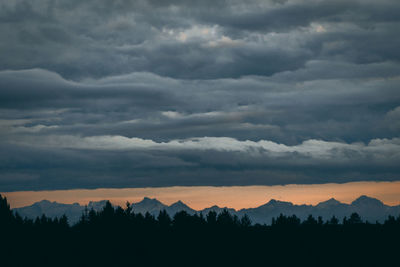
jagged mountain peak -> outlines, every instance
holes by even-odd
[[[143,200],[135,204],[144,203],[161,203],[160,201],[155,198],[144,197]]]
[[[340,203],[340,201],[339,201],[332,197],[333,198],[331,198],[324,202],[331,202],[336,203]]]
[[[261,206],[292,206],[293,204],[294,203],[283,201],[278,200],[274,199],[271,199],[270,201],[263,205]]]
[[[59,203],[55,201],[43,200],[41,200],[41,201],[33,203],[31,206],[34,207],[49,207],[56,206],[69,205],[67,204]]]
[[[193,214],[197,212],[191,208],[187,205],[181,201],[180,200],[172,204],[167,208],[167,212],[171,214],[172,216],[176,213],[180,211],[185,211],[189,213],[189,214]]]
[[[153,198],[144,197],[142,201],[135,203],[132,206],[134,211],[137,212],[141,212],[150,211],[154,213],[156,213],[160,210],[164,209],[169,206],[164,204],[158,200],[154,198],[152,199]]]
[[[187,205],[180,200],[178,200],[178,201],[170,205],[170,207],[186,207],[184,208],[188,207]]]

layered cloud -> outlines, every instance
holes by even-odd
[[[270,75],[283,71],[301,69],[309,60],[339,60],[358,64],[399,60],[400,56],[397,48],[400,44],[398,32],[400,8],[396,0],[375,1],[341,0],[322,1],[318,0],[255,1],[153,1],[149,0],[133,1],[61,1],[41,0],[33,2],[26,0],[12,0],[1,4],[0,16],[2,37],[0,61],[2,69],[40,68],[49,69],[69,78],[99,77],[140,71],[178,78],[221,78],[240,77],[244,75]]]
[[[307,1],[297,0],[277,1],[168,1],[143,0],[139,1],[38,1],[17,0],[0,3],[0,191],[35,189],[182,185],[214,185],[316,183],[370,180],[399,180],[400,85],[399,20],[400,5],[395,0],[375,1]]]

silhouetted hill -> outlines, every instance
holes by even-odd
[[[65,214],[68,218],[69,223],[73,224],[77,222],[87,207],[87,211],[88,210],[92,209],[96,211],[100,211],[105,205],[107,201],[105,200],[100,201],[96,202],[90,201],[87,206],[82,206],[77,203],[70,204],[66,204],[55,202],[51,202],[47,200],[43,200],[32,204],[34,205],[13,209],[13,211],[17,212],[23,217],[33,219],[44,214],[48,217],[53,218],[60,217]]]
[[[68,217],[69,221],[73,223],[78,221],[84,210],[84,207],[83,207],[77,203],[71,204],[64,204],[55,202],[51,202],[47,200],[43,200],[35,203],[33,205],[20,208],[14,209],[14,211],[18,212],[21,216],[33,219],[44,214],[48,217],[60,217],[65,214]]]
[[[253,222],[260,223],[270,223],[273,217],[277,217],[281,213],[285,215],[295,215],[302,220],[306,219],[309,214],[313,215],[315,217],[321,216],[325,220],[327,220],[333,216],[334,216],[341,220],[345,217],[349,217],[354,212],[359,214],[362,218],[371,222],[379,221],[382,222],[390,215],[398,215],[400,212],[400,205],[396,206],[390,206],[383,204],[380,200],[365,196],[361,196],[350,204],[342,203],[333,198],[318,204],[314,206],[310,205],[294,205],[289,202],[285,202],[274,200],[269,201],[268,203],[256,208],[250,209],[244,209],[239,211],[239,215],[247,214],[251,218]]]
[[[294,214],[300,218],[304,218],[310,214],[313,214],[313,207],[310,205],[295,205],[290,202],[286,202],[273,199],[272,198],[269,202],[256,208],[243,209],[238,212],[240,216],[241,215],[247,214],[251,219],[254,223],[266,224],[270,224],[273,217],[277,217],[281,214],[288,215],[292,215]]]

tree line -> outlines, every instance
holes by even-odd
[[[253,224],[247,214],[240,218],[225,210],[218,214],[212,211],[206,214],[195,214],[191,215],[184,211],[178,212],[172,218],[164,209],[156,216],[133,212],[131,204],[127,203],[126,208],[114,207],[108,201],[101,211],[85,210],[80,219],[75,225],[69,225],[66,215],[59,218],[49,218],[44,215],[35,219],[23,218],[11,210],[6,198],[0,195],[0,217],[1,251],[0,260],[7,266],[172,266],[245,266],[249,265],[264,266],[344,266],[379,266],[397,263],[396,253],[399,248],[400,226],[400,216],[390,216],[382,223],[372,223],[364,221],[358,214],[354,213],[340,221],[334,216],[325,222],[322,217],[315,218],[311,215],[303,221],[294,215],[288,216],[282,214],[272,220],[270,225]]]

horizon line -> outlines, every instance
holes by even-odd
[[[245,208],[253,208],[266,203],[271,199],[299,204],[313,205],[333,198],[345,204],[349,204],[358,197],[364,195],[378,199],[386,205],[393,206],[400,205],[400,181],[358,181],[360,182],[338,183],[312,184],[262,185],[230,186],[181,186],[159,187],[115,188],[77,189],[27,191],[0,192],[6,196],[12,208],[27,206],[42,200],[47,200],[67,204],[78,203],[83,206],[90,201],[108,200],[120,206],[124,206],[125,202],[136,203],[145,197],[154,198],[169,205],[180,200],[197,211],[213,205],[221,206],[238,210]]]
[[[285,201],[279,200],[272,198],[267,201],[259,206],[252,208],[258,208],[271,202],[272,201],[287,203],[289,203],[295,206],[303,206],[303,205],[315,207],[320,204],[328,201],[333,200],[337,201],[341,204],[347,205],[351,205],[357,200],[363,197],[367,197],[368,198],[377,200],[381,202],[386,206],[391,207],[396,207],[400,205],[391,205],[385,204],[382,200],[366,195],[361,195],[357,197],[351,202],[349,203],[342,202],[333,197],[330,198],[313,205],[314,204],[299,204],[293,203],[289,201]],[[179,202],[183,203],[185,205],[196,212],[200,212],[206,209],[211,208],[216,206],[221,209],[232,209],[236,211],[240,211],[244,209],[250,209],[248,208],[237,209],[230,207],[226,207],[215,205],[210,206],[202,209],[194,209],[184,202],[180,200],[177,201],[168,205],[164,203],[158,199],[145,196],[141,201],[128,203],[132,205],[141,203],[144,199],[148,199],[157,201],[166,207],[170,207],[175,204]],[[91,202],[96,203],[104,201],[108,201],[114,206],[125,208],[120,205],[113,204],[113,202],[107,199],[103,199],[98,201],[91,201],[86,205],[82,205],[77,202],[71,203],[65,203],[44,199],[34,203],[30,206],[45,201],[52,203],[71,205],[74,204],[78,204],[82,207],[83,206],[88,206]],[[18,208],[30,207],[28,206],[24,206]],[[15,207],[11,209],[16,209]]]

